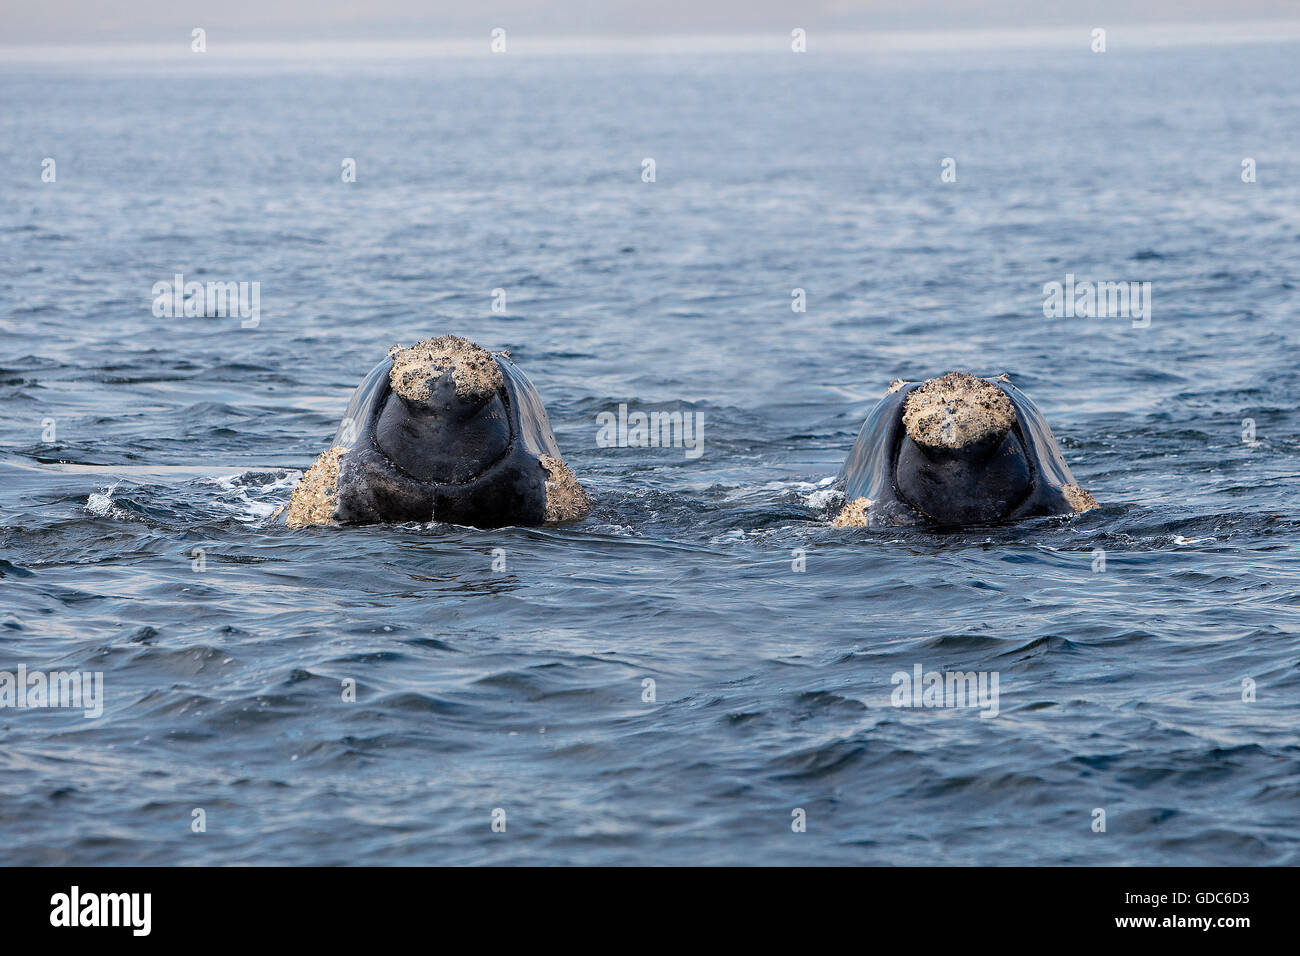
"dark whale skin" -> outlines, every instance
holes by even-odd
[[[339,463],[337,519],[342,524],[439,521],[481,527],[542,524],[546,517],[548,474],[539,456],[561,457],[547,415],[535,388],[523,372],[503,354],[492,355],[502,373],[504,385],[474,419],[432,425],[414,420],[390,387],[391,357],[377,364],[355,391],[332,445],[346,447]],[[444,376],[448,388],[451,376]]]
[[[998,378],[986,378],[1010,398],[1017,420],[995,450],[981,449],[978,455],[929,456],[908,437],[902,421],[905,399],[921,382],[911,382],[886,395],[869,414],[836,481],[848,502],[865,497],[871,524],[890,525],[924,524],[944,527],[995,523],[1037,516],[1068,515],[1077,511],[1065,494],[1067,486],[1078,486],[1040,409],[1017,386]]]

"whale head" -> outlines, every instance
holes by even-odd
[[[920,525],[953,528],[1038,517],[1076,514],[1098,507],[1096,500],[1077,484],[1041,410],[1005,374],[986,380],[960,371],[921,382],[894,381],[866,419],[836,481],[844,502],[832,524],[843,527],[891,527]]]
[[[483,527],[538,524],[579,519],[590,510],[591,500],[561,458],[545,410],[534,386],[504,353],[495,354],[459,336],[443,335],[408,347],[394,346],[356,389],[331,447],[319,457],[295,488],[285,515],[288,527],[386,522],[442,522]]]
[[[1014,405],[1003,390],[991,382],[963,372],[952,372],[926,381],[908,393],[901,409],[903,432],[895,462],[894,484],[901,499],[934,524],[955,526],[996,522],[1008,518],[1028,495],[1034,482],[1030,460],[1016,429],[1017,417]]]

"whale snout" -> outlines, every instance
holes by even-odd
[[[1016,424],[1016,412],[1007,394],[991,382],[963,372],[951,372],[941,377],[928,380],[908,393],[902,408],[902,421],[908,437],[919,446],[939,452],[967,452],[970,456],[992,451]]]

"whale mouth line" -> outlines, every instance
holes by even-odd
[[[509,389],[502,387],[497,394],[506,411],[505,420],[510,433],[510,439],[499,454],[480,468],[478,474],[464,482],[431,482],[413,475],[398,462],[391,458],[385,450],[378,444],[373,423],[377,422],[385,403],[381,401],[377,402],[371,413],[372,426],[369,439],[371,446],[379,456],[405,478],[420,485],[434,489],[463,489],[471,487],[481,481],[500,466],[514,451],[517,439],[517,435],[511,411]],[[383,397],[394,393],[390,383],[385,381],[384,388],[388,391]]]
[[[497,469],[510,455],[515,447],[513,434],[511,442],[506,445],[504,451],[490,462],[483,466],[479,474],[468,480],[460,482],[432,482],[413,475],[398,463],[387,456],[371,438],[371,443],[384,461],[388,463],[403,477],[422,486],[437,490],[444,489],[467,489],[478,483]]]

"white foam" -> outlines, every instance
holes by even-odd
[[[282,492],[294,488],[304,473],[297,470],[279,470],[271,482],[253,482],[247,479],[249,475],[259,474],[266,470],[258,470],[217,477],[200,479],[200,483],[214,483],[221,490],[212,503],[232,513],[235,519],[248,524],[259,524],[272,517],[287,502],[287,496]]]
[[[827,488],[813,492],[805,497],[805,504],[812,509],[824,509],[829,508],[841,502],[844,497],[843,491],[836,488]]]
[[[116,510],[112,501],[112,495],[120,483],[120,479],[101,493],[93,493],[89,495],[84,506],[89,513],[98,517],[110,516]]]

